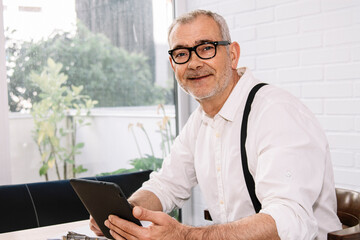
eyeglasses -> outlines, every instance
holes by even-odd
[[[197,45],[193,47],[182,47],[170,50],[168,52],[173,60],[176,64],[184,64],[188,62],[190,60],[191,56],[191,52],[194,51],[199,58],[204,59],[210,59],[216,56],[216,50],[218,45],[230,45],[230,41],[215,41],[213,42],[205,42]]]

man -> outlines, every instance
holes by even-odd
[[[329,149],[325,136],[313,115],[296,99],[289,94],[271,85],[265,86],[258,92],[252,104],[248,122],[246,146],[249,170],[255,181],[256,195],[262,205],[261,211],[256,214],[245,183],[241,161],[240,142],[240,129],[246,99],[252,87],[259,83],[247,68],[237,69],[240,52],[240,44],[231,41],[228,28],[223,18],[212,12],[197,10],[175,20],[169,31],[170,61],[178,82],[182,88],[200,103],[175,141],[171,154],[165,159],[161,171],[152,174],[150,180],[128,199],[135,206],[133,213],[136,218],[152,222],[151,227],[143,228],[112,215],[106,223],[115,239],[297,239],[326,239],[327,233],[342,228],[336,214],[336,201],[333,176],[329,153]],[[204,227],[192,227],[181,224],[163,212],[169,212],[175,207],[181,207],[190,196],[191,188],[199,184],[214,222],[216,225]],[[91,227],[97,234],[101,233],[91,219]]]

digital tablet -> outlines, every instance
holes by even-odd
[[[139,220],[134,217],[132,213],[132,207],[127,200],[121,189],[117,184],[109,182],[98,181],[82,179],[71,179],[70,182],[73,188],[89,213],[93,217],[95,221],[98,225],[100,229],[107,238],[113,239],[109,232],[109,229],[103,224],[109,215],[115,215],[121,218],[135,223],[140,226],[142,226]]]

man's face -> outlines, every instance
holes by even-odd
[[[178,82],[183,89],[199,101],[212,99],[224,93],[224,90],[228,88],[232,72],[230,56],[225,46],[217,46],[216,56],[213,58],[205,60],[201,59],[193,52],[191,52],[191,58],[186,64],[175,64],[170,57],[171,64]],[[192,47],[206,41],[222,41],[220,30],[216,22],[212,18],[205,16],[200,16],[190,23],[176,25],[171,34],[170,35],[170,50],[179,47]]]

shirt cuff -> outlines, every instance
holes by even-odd
[[[268,214],[274,219],[278,233],[280,239],[295,240],[304,240],[315,239],[317,235],[318,230],[316,221],[307,216],[303,209],[299,206],[288,206],[288,202],[287,204],[276,203],[267,206],[260,210],[260,213]]]

